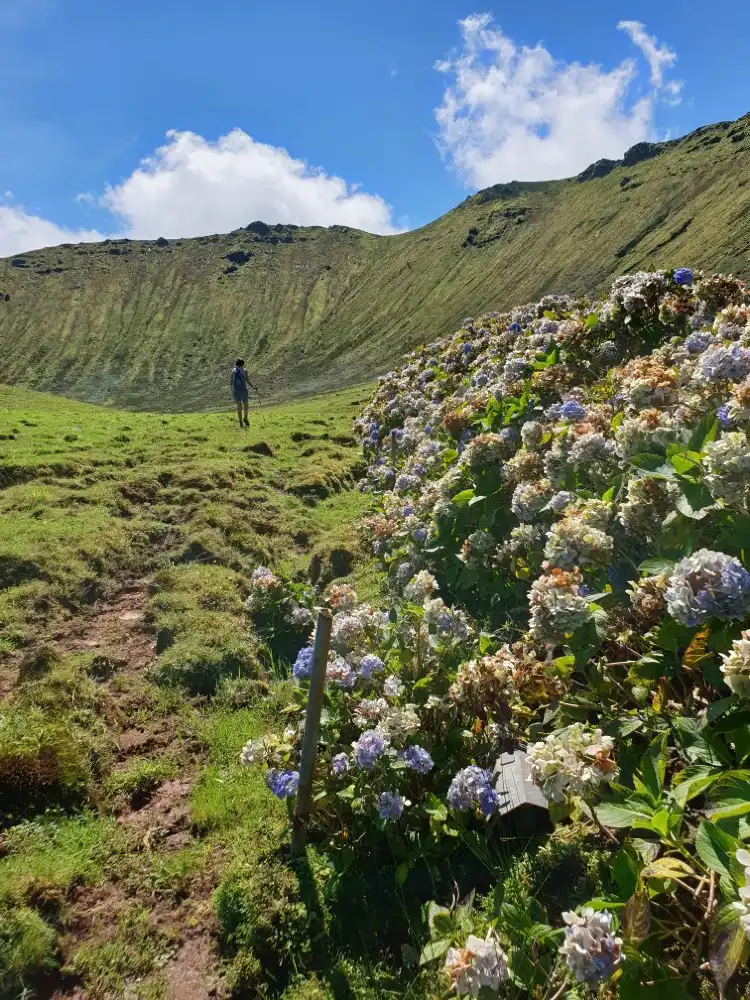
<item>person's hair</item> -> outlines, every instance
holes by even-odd
[[[244,360],[242,359],[237,359],[236,364],[237,367],[244,367]]]

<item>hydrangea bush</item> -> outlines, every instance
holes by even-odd
[[[422,957],[442,961],[457,993],[501,992],[507,978],[527,993],[579,983],[617,982],[623,993],[664,979],[691,983],[712,975],[720,994],[748,953],[747,841],[750,837],[750,493],[750,293],[739,280],[682,269],[620,277],[602,302],[553,296],[506,313],[465,320],[458,333],[412,352],[401,369],[385,375],[355,426],[370,464],[363,487],[373,493],[377,509],[362,528],[388,576],[390,597],[385,611],[361,603],[348,587],[329,592],[333,626],[313,821],[334,849],[392,850],[401,884],[419,863],[437,864],[468,844],[500,845],[515,836],[499,759],[508,751],[525,751],[530,775],[547,801],[556,836],[580,827],[610,859],[601,897],[543,913],[520,934],[518,918],[477,916],[472,931],[445,918]],[[293,795],[311,654],[305,647],[296,660],[296,728],[248,755],[269,767],[269,785],[276,794]]]

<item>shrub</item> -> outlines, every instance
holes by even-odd
[[[750,687],[750,438],[750,293],[740,281],[682,270],[623,276],[600,303],[554,295],[504,315],[467,319],[456,335],[413,352],[402,369],[384,376],[356,427],[370,461],[367,480],[379,507],[363,528],[391,583],[388,614],[336,592],[317,793],[325,803],[314,820],[341,850],[396,856],[400,883],[427,858],[432,864],[467,845],[498,874],[508,867],[500,849],[515,832],[503,814],[507,782],[501,751],[522,750],[554,823],[563,830],[585,827],[598,869],[554,880],[569,893],[566,906],[549,890],[533,911],[509,904],[490,920],[467,906],[432,911],[425,962],[441,955],[459,993],[496,989],[509,974],[529,993],[546,985],[562,991],[571,977],[594,984],[619,974],[623,993],[677,976],[700,986],[700,969],[710,968],[721,993],[746,953],[750,930],[750,858],[747,710]],[[245,747],[243,761],[265,763],[269,788],[285,798],[294,789],[302,726],[296,732]],[[310,665],[305,653],[295,666],[300,717]],[[602,895],[586,897],[599,880]]]
[[[10,908],[0,907],[0,996],[5,1000],[17,1000],[34,981],[41,974],[57,967],[56,933],[35,911],[25,906]]]

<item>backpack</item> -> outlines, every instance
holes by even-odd
[[[235,366],[232,370],[232,392],[240,392],[246,389],[247,384],[244,369],[238,368]]]

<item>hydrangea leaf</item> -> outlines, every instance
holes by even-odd
[[[695,841],[695,848],[700,858],[707,867],[721,875],[729,875],[732,867],[732,860],[739,845],[738,841],[713,823],[704,821],[700,824]]]
[[[644,888],[633,894],[624,907],[622,918],[622,923],[624,935],[631,944],[638,944],[645,939],[648,934],[650,926],[650,915],[649,894]]]
[[[748,951],[748,940],[741,924],[737,922],[724,927],[720,927],[714,934],[709,953],[709,960],[712,972],[718,988],[720,997],[723,997],[725,988]]]

